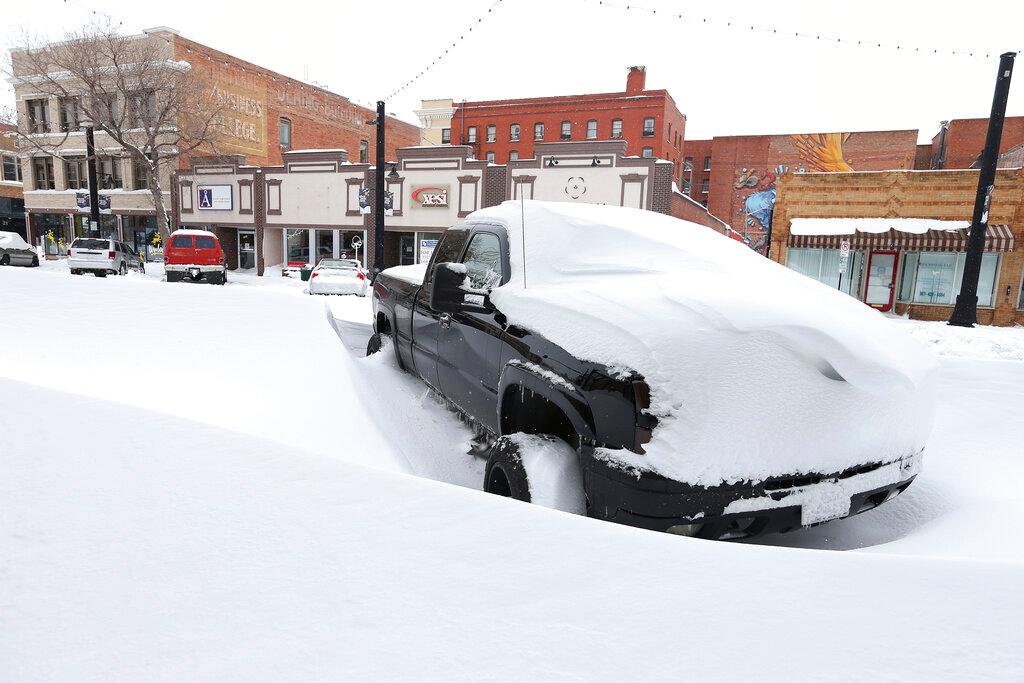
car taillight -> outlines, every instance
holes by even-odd
[[[111,259],[115,259],[116,256],[115,251],[109,251],[108,254],[108,258]]]
[[[312,279],[318,276],[319,274],[319,273],[314,271],[314,272],[311,273],[310,279]]]
[[[365,280],[365,277],[363,273],[361,272],[357,272],[357,279],[361,280]]]
[[[71,248],[69,247],[67,251],[67,256],[70,258],[72,254],[71,253]]]

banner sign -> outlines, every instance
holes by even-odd
[[[90,196],[88,192],[77,192],[76,197],[77,211],[84,213],[90,212],[91,206]],[[99,194],[98,199],[99,213],[108,214],[112,213],[111,208],[111,200],[109,195]]]
[[[370,195],[371,191],[370,188],[361,188],[359,191],[359,205],[360,213],[364,214],[368,214],[371,212],[370,201]]]
[[[229,211],[233,210],[233,195],[231,185],[198,185],[198,197],[197,208],[201,210],[214,210]]]

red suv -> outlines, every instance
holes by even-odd
[[[204,280],[212,284],[224,284],[227,279],[226,259],[218,238],[211,232],[205,230],[181,229],[172,233],[164,250],[164,261],[167,282],[179,282],[187,278],[193,281]]]

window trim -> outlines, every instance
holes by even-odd
[[[560,140],[572,140],[572,124],[571,120],[563,120],[560,124]],[[568,126],[568,132],[565,131]]]
[[[32,171],[33,189],[38,190],[55,190],[54,166],[52,157],[48,155],[37,155],[32,157],[32,162],[31,167]],[[46,187],[40,187],[39,178],[36,164],[42,162],[44,174],[48,176],[46,179]]]
[[[641,150],[641,158],[654,158],[654,152],[653,147],[648,146],[644,146]]]
[[[589,119],[586,124],[585,135],[585,139],[590,140],[596,140],[598,137],[598,123],[597,119]]]
[[[544,122],[535,122],[534,127],[534,141],[544,141],[546,133],[545,128],[546,128]],[[538,129],[539,131],[539,137],[538,134]]]
[[[521,127],[519,123],[511,123],[509,127],[509,142],[516,142],[520,141],[521,137]]]
[[[642,124],[642,132],[641,137],[647,138],[651,138],[655,137],[656,125],[656,117],[652,116],[644,117]],[[648,128],[648,122],[650,122],[650,128]]]
[[[622,139],[623,122],[621,118],[616,118],[611,121],[610,138],[613,139]],[[618,130],[615,130],[617,126]]]
[[[359,142],[359,163],[369,163],[369,141],[362,138]]]
[[[712,163],[712,158],[710,155],[704,157],[703,167],[703,171],[710,172]]]
[[[34,134],[39,134],[50,133],[49,100],[44,97],[39,97],[25,100],[27,110],[30,132]],[[38,112],[36,110],[35,103],[39,103]]]
[[[496,124],[488,124],[485,129],[485,141],[488,143],[496,143]]]
[[[451,144],[451,127],[447,127],[442,129],[441,134],[441,144]]]

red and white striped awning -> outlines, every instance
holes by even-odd
[[[822,248],[839,249],[844,241],[848,241],[852,250],[883,249],[892,250],[957,252],[966,251],[969,228],[948,230],[928,230],[922,233],[914,233],[899,231],[891,229],[880,233],[857,232],[853,234],[801,235],[789,235],[788,246],[794,248]],[[1008,225],[989,225],[986,232],[984,251],[989,252],[1006,252],[1013,251],[1015,246],[1014,236]]]

